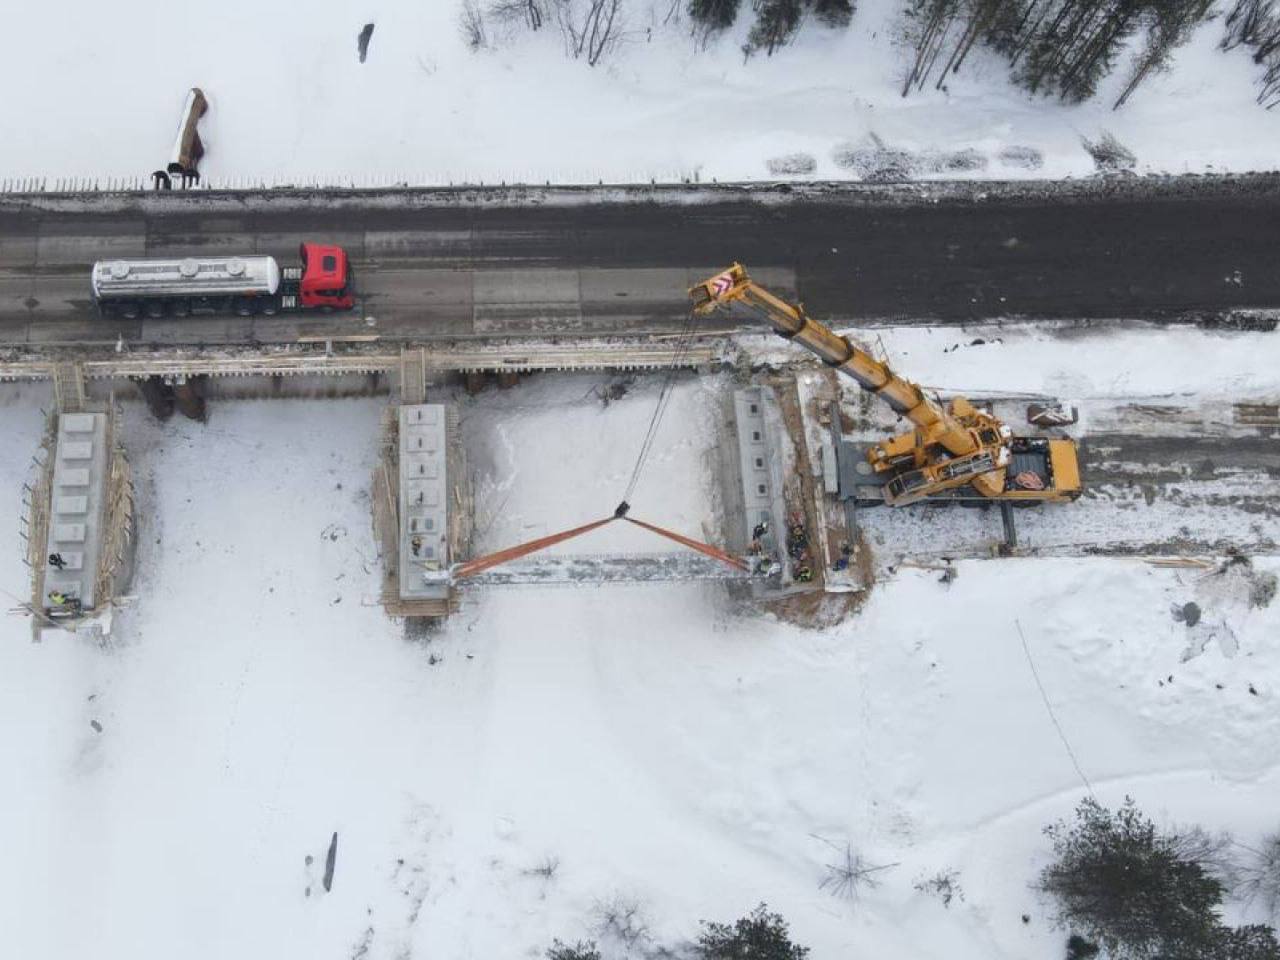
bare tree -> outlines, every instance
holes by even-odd
[[[622,32],[622,0],[554,0],[556,15],[566,42],[566,47],[570,55],[576,59],[585,58],[589,66],[596,66],[605,55],[614,49],[620,41]]]
[[[648,941],[651,937],[642,907],[636,900],[616,894],[609,899],[596,902],[592,910],[595,920],[594,933],[603,940],[616,942],[629,950],[641,942]]]
[[[1238,890],[1244,899],[1251,903],[1257,901],[1266,909],[1272,920],[1280,920],[1280,832],[1266,837],[1258,849],[1247,848],[1252,856],[1250,862],[1245,866]]]
[[[543,4],[537,0],[493,0],[487,7],[490,18],[505,23],[521,23],[535,31],[542,27],[545,19]]]
[[[488,47],[488,41],[483,14],[475,0],[463,0],[459,17],[459,27],[465,42],[473,52]]]
[[[826,874],[818,888],[828,891],[834,896],[855,901],[862,889],[873,889],[880,884],[876,874],[896,866],[896,863],[878,865],[870,863],[863,855],[846,842],[842,848],[824,838],[815,837],[837,852],[837,859],[826,865]]]

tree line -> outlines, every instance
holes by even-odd
[[[911,57],[900,88],[904,97],[929,85],[942,90],[978,45],[1007,60],[1012,81],[1029,92],[1076,103],[1091,99],[1131,47],[1124,82],[1112,106],[1120,108],[1148,78],[1168,68],[1177,49],[1188,41],[1196,27],[1213,17],[1213,0],[903,0],[901,38]],[[636,33],[626,29],[625,0],[462,0],[461,31],[468,45],[477,50],[489,46],[488,22],[537,31],[549,20],[559,26],[568,54],[593,66]],[[751,23],[741,50],[746,58],[762,51],[768,57],[789,43],[808,20],[830,29],[847,28],[855,14],[855,0],[749,0]],[[1262,68],[1257,101],[1268,109],[1280,102],[1280,0],[1229,0],[1222,50],[1245,47]],[[683,4],[700,47],[735,24],[743,11],[743,0],[673,0],[662,24],[676,22]]]
[[[948,76],[957,72],[974,46],[980,43],[1008,59],[1012,80],[1030,92],[1056,96],[1065,102],[1079,103],[1094,96],[1101,81],[1113,71],[1126,45],[1135,37],[1141,38],[1129,67],[1126,83],[1113,105],[1121,107],[1146,78],[1167,67],[1175,50],[1188,40],[1194,28],[1208,19],[1212,0],[907,0],[905,36],[914,56],[902,89],[904,95],[931,82],[940,89]]]

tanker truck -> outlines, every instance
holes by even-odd
[[[234,312],[241,316],[303,310],[330,311],[352,309],[355,305],[352,267],[344,250],[340,246],[304,243],[299,248],[299,263],[283,267],[273,257],[254,255],[239,256],[103,260],[94,264],[91,276],[92,296],[103,316],[131,319],[144,316],[153,318]]]

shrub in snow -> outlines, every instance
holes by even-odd
[[[964,894],[959,882],[959,872],[954,869],[944,869],[931,876],[919,878],[914,885],[914,889],[922,893],[936,897],[941,901],[944,907],[949,907],[953,900],[964,901]]]
[[[566,944],[557,939],[546,953],[547,960],[601,960],[601,955],[595,943],[590,941],[579,941],[573,944]]]
[[[1082,143],[1093,159],[1099,173],[1113,173],[1129,171],[1136,165],[1136,156],[1126,148],[1109,132],[1104,132],[1097,142],[1082,138]]]
[[[812,155],[804,153],[796,153],[773,158],[767,161],[768,172],[773,175],[789,175],[812,174],[816,169],[816,160]]]
[[[703,921],[703,930],[697,942],[696,953],[703,960],[803,960],[808,956],[809,948],[791,942],[787,922],[778,914],[769,912],[765,903],[761,903],[748,915],[739,919],[732,925]]]
[[[1002,148],[998,155],[1001,165],[1030,169],[1039,169],[1043,164],[1043,154],[1036,148],[1015,145]]]
[[[538,864],[523,871],[526,875],[540,877],[546,880],[551,880],[555,878],[560,862],[558,857],[551,856],[547,856]]]
[[[616,895],[609,900],[597,902],[593,911],[595,918],[595,932],[600,939],[620,944],[628,949],[643,941],[651,939],[648,928],[638,901]]]
[[[1264,608],[1270,605],[1277,593],[1278,581],[1277,575],[1267,572],[1256,575],[1251,586],[1249,598],[1250,606],[1254,608]]]
[[[905,150],[888,148],[876,134],[871,133],[862,145],[845,144],[838,145],[833,151],[832,158],[837,166],[857,173],[861,179],[872,182],[898,182],[912,179],[920,171],[920,161],[917,156]]]
[[[1059,922],[1102,944],[1113,957],[1200,957],[1222,931],[1216,910],[1224,893],[1221,883],[1196,863],[1179,854],[1175,838],[1160,833],[1129,799],[1114,813],[1087,797],[1076,809],[1074,822],[1060,821],[1045,828],[1053,844],[1055,860],[1041,872],[1039,887],[1057,900]]]

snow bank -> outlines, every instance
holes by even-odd
[[[1271,169],[1280,140],[1280,128],[1254,101],[1257,71],[1244,50],[1220,53],[1221,22],[1200,27],[1167,74],[1152,77],[1121,112],[1109,109],[1124,80],[1122,65],[1094,102],[1074,108],[1028,96],[1008,84],[1005,64],[977,50],[944,92],[898,95],[908,58],[895,44],[897,0],[861,2],[849,30],[832,32],[807,23],[791,48],[744,63],[740,51],[750,16],[700,54],[685,23],[663,26],[667,3],[628,2],[623,45],[596,70],[566,58],[554,23],[537,34],[500,39],[496,49],[470,53],[458,28],[459,3],[390,3],[340,16],[336,7],[303,15],[294,7],[230,0],[196,21],[159,17],[141,0],[66,11],[54,4],[25,4],[10,12],[5,26],[17,42],[0,65],[0,83],[13,93],[0,104],[0,124],[6,132],[0,176],[146,177],[165,162],[172,130],[189,87],[201,86],[211,105],[202,128],[205,176],[221,183],[274,183],[621,182],[776,179],[780,161],[802,155],[800,179],[851,179],[859,175],[836,158],[881,144],[923,162],[932,154],[964,155],[963,169],[934,171],[927,176],[1016,178],[1084,176],[1095,169],[1081,142],[1111,132],[1138,157],[1137,172]],[[377,24],[364,64],[358,58],[356,36],[369,20]]]
[[[1280,390],[1280,373],[1273,359],[1278,337],[1273,333],[1211,332],[1188,327],[1057,329],[1040,324],[1013,322],[962,326],[890,326],[861,329],[841,327],[841,332],[912,380],[950,394],[987,396],[1038,395],[1065,399],[1179,396],[1228,396],[1241,401]],[[736,338],[755,362],[790,363],[808,360],[808,353],[772,335]]]

